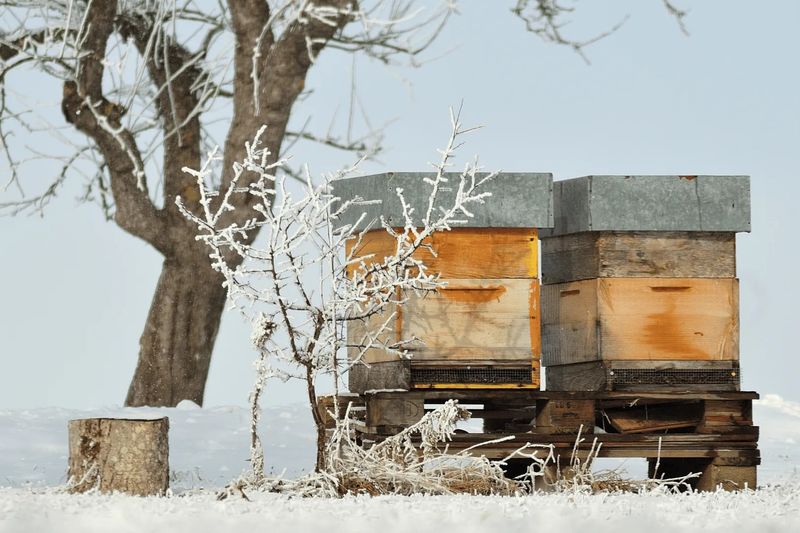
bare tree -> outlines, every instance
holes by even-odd
[[[222,144],[223,171],[213,186],[229,187],[235,177],[243,187],[259,178],[248,170],[236,178],[235,162],[245,159],[245,144],[264,123],[270,125],[261,139],[274,163],[291,142],[308,141],[370,157],[379,150],[379,132],[356,135],[315,134],[306,128],[290,129],[290,118],[306,92],[307,76],[324,49],[363,54],[385,63],[414,58],[432,43],[454,11],[455,0],[189,0],[0,0],[0,148],[10,175],[4,189],[17,189],[20,199],[0,203],[0,212],[11,214],[41,212],[68,178],[84,180],[84,200],[96,202],[123,230],[151,244],[165,259],[140,342],[139,361],[126,398],[126,405],[174,405],[185,398],[202,405],[210,358],[226,299],[220,276],[209,265],[203,244],[193,241],[194,229],[178,211],[172,199],[180,194],[189,212],[202,213],[199,184],[181,168],[202,168],[201,154],[213,145]],[[32,72],[61,84],[60,108],[66,123],[50,122],[47,107],[33,100],[22,84]],[[58,163],[54,179],[38,193],[26,194],[23,176],[39,158]],[[236,196],[237,209],[224,215],[227,222],[245,224],[257,202],[250,196]],[[569,41],[551,35],[564,11],[546,12],[544,31],[534,24],[528,29],[554,42],[565,44]],[[229,125],[224,143],[218,143],[211,133],[219,120]],[[54,136],[58,143],[27,142],[45,134]],[[531,13],[521,1],[516,13],[527,20]],[[537,6],[557,5],[549,0],[540,0]],[[684,13],[672,7],[671,12],[681,19]]]
[[[267,127],[262,127],[247,147],[245,160],[235,164],[232,182],[217,191],[206,186],[217,160],[212,153],[200,170],[185,169],[198,180],[203,214],[195,214],[179,196],[176,202],[182,214],[197,225],[198,239],[209,247],[212,267],[223,275],[230,300],[253,326],[252,341],[259,353],[256,382],[251,395],[251,456],[255,480],[263,479],[263,455],[257,433],[260,398],[268,378],[303,379],[317,432],[317,472],[327,464],[324,414],[318,404],[317,385],[320,375],[332,374],[338,395],[339,378],[354,364],[360,364],[365,352],[377,348],[402,358],[408,357],[407,347],[418,339],[386,340],[388,331],[393,331],[397,310],[411,295],[433,291],[445,284],[414,253],[423,247],[429,250],[433,233],[447,230],[473,216],[471,210],[492,195],[487,186],[497,173],[479,173],[477,162],[466,164],[462,172],[448,173],[461,137],[472,129],[462,127],[459,114],[451,114],[451,135],[430,175],[414,186],[428,192],[426,205],[422,209],[409,205],[402,187],[395,191],[403,211],[403,228],[393,227],[386,219],[367,220],[362,206],[376,201],[360,198],[345,201],[336,196],[337,183],[352,169],[326,177],[316,186],[309,173],[300,193],[291,191],[284,174],[275,175],[285,160],[274,162],[265,142]],[[372,228],[388,232],[396,242],[394,253],[385,257],[362,255],[361,241]],[[360,322],[358,341],[348,341],[345,327]],[[247,204],[249,217],[242,222],[228,215]],[[241,182],[248,171],[259,177],[245,186]],[[442,189],[455,190],[451,200],[442,198]],[[346,214],[357,221],[351,225],[339,221]],[[264,233],[262,241],[254,245],[253,233]]]

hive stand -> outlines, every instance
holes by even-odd
[[[736,176],[592,176],[554,183],[554,229],[542,231],[542,349],[547,391],[535,390],[536,378],[529,383],[507,380],[499,387],[482,382],[480,372],[472,383],[450,383],[437,377],[423,381],[419,378],[426,356],[437,363],[431,367],[442,371],[471,369],[483,362],[454,335],[449,345],[434,343],[418,364],[377,358],[366,370],[356,368],[349,383],[364,404],[357,430],[364,445],[377,442],[413,424],[438,403],[455,398],[484,423],[481,433],[457,433],[448,447],[453,453],[489,441],[471,452],[499,460],[526,443],[552,446],[564,465],[575,450],[585,460],[594,441],[602,444],[598,457],[638,457],[648,459],[651,476],[674,477],[697,473],[691,484],[699,490],[754,488],[759,461],[758,428],[752,424],[752,402],[758,394],[740,391],[738,297],[735,261],[735,231],[750,231],[749,178]],[[486,335],[479,346],[496,357],[510,348]],[[437,308],[435,313],[419,313],[418,320],[449,324],[446,310]],[[533,373],[538,369],[534,340],[528,347],[534,352]],[[501,331],[508,319],[502,317],[494,331]]]
[[[576,448],[578,458],[585,460],[594,441],[602,444],[597,457],[648,459],[650,476],[669,478],[700,474],[688,483],[697,490],[714,490],[718,485],[727,490],[756,487],[756,467],[761,463],[757,445],[759,428],[753,425],[751,402],[759,396],[752,392],[561,392],[528,390],[452,389],[367,393],[356,400],[366,402],[359,421],[356,425],[362,443],[367,446],[393,435],[420,420],[422,416],[446,400],[455,399],[468,409],[473,417],[483,419],[483,431],[479,433],[457,433],[447,445],[451,454],[488,441],[472,452],[493,459],[503,459],[526,443],[545,446],[552,445],[561,465],[568,465],[579,436],[582,440]]]

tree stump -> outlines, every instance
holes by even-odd
[[[165,418],[145,420],[100,418],[69,420],[69,468],[68,475],[71,492],[84,492],[94,489],[104,492],[117,491],[139,496],[164,495],[169,485],[169,450],[168,439],[169,419]]]

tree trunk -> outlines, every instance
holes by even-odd
[[[210,268],[208,257],[195,253],[186,257],[176,256],[165,260],[140,342],[140,350],[138,364],[125,401],[126,406],[174,406],[186,398],[202,406],[211,356],[226,300],[226,291],[222,286],[222,276]]]

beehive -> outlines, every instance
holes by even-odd
[[[640,390],[656,388],[735,390],[740,386],[738,281],[736,277],[735,232],[750,231],[749,178],[740,176],[591,176],[554,183],[555,227],[542,238],[543,363],[547,368],[547,387],[551,390]]]
[[[450,231],[435,233],[430,242],[435,254],[421,248],[417,253],[431,271],[439,274],[446,285],[434,293],[419,296],[411,295],[403,307],[388,310],[395,313],[393,326],[384,341],[390,343],[417,337],[422,343],[411,346],[409,359],[400,360],[397,356],[376,348],[368,350],[360,363],[351,368],[349,382],[351,392],[379,389],[498,387],[539,387],[541,345],[538,228],[552,226],[552,178],[550,174],[522,173],[502,173],[486,186],[493,195],[481,206],[472,208],[473,216]],[[422,183],[423,173],[386,173],[334,181],[334,193],[345,200],[358,196],[366,200],[381,200],[380,204],[366,206],[345,216],[341,223],[356,223],[361,212],[366,212],[365,222],[382,216],[391,226],[403,226],[402,208],[394,191],[402,187],[407,202],[416,208],[415,213],[424,214],[430,188]],[[379,259],[394,253],[395,241],[384,229],[373,229],[359,244],[356,256],[372,254]],[[357,344],[364,334],[364,328],[374,328],[386,320],[385,316],[375,316],[368,322],[348,323],[348,344]],[[439,200],[441,205],[452,205],[452,189],[444,190]],[[348,252],[352,251],[354,241],[348,244]],[[357,350],[353,349],[348,356],[353,357]]]

